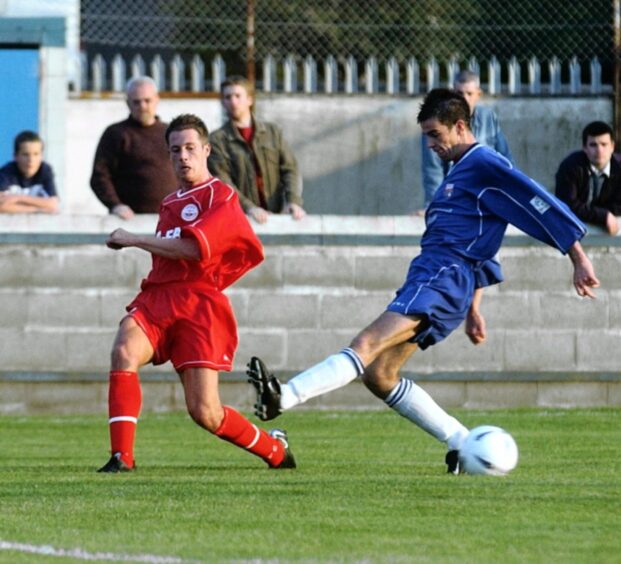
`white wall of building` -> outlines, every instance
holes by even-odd
[[[307,209],[314,214],[389,215],[410,213],[422,205],[420,174],[420,133],[416,117],[422,97],[289,95],[259,95],[257,102],[258,117],[280,124],[297,157],[304,182],[304,198]],[[612,121],[612,103],[608,97],[528,98],[507,97],[486,100],[497,111],[518,167],[553,191],[555,172],[560,162],[570,151],[580,148],[582,128],[592,120]],[[123,97],[95,99],[71,99],[67,102],[65,152],[62,166],[66,171],[64,209],[72,213],[106,213],[88,187],[93,158],[99,137],[108,124],[123,120],[128,114]],[[212,131],[222,124],[223,118],[219,100],[211,98],[163,98],[158,113],[166,122],[179,113],[197,113]]]

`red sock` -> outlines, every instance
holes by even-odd
[[[274,467],[278,466],[282,461],[285,455],[284,447],[281,442],[273,438],[265,431],[257,427],[237,411],[228,406],[224,406],[224,417],[219,427],[215,432],[216,436],[247,450],[263,459],[269,466]]]
[[[108,404],[109,402],[109,424],[112,454],[121,453],[120,458],[130,467],[134,467],[134,458],[133,454],[136,426],[141,407],[142,396],[138,373],[129,371],[110,371]]]

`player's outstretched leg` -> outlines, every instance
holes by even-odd
[[[396,386],[384,400],[387,405],[417,425],[440,441],[445,442],[448,448],[448,452],[445,458],[448,473],[460,474],[458,452],[468,433],[468,429],[456,419],[447,413],[432,399],[430,395],[409,379],[401,378]]]
[[[257,357],[252,357],[247,367],[247,372],[248,380],[254,387],[257,395],[257,399],[255,405],[255,414],[260,420],[267,421],[276,418],[282,411],[280,403],[281,397],[281,385],[277,378],[269,372],[263,361]]]
[[[264,363],[258,357],[253,357],[248,365],[247,374],[257,393],[257,401],[255,405],[255,413],[261,420],[269,420],[278,416],[281,412],[289,409],[312,398],[329,392],[345,386],[364,372],[364,367],[357,353],[351,348],[345,348],[338,353],[330,356],[321,362],[299,374],[284,384],[279,382],[268,370]]]

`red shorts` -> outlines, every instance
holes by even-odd
[[[154,349],[153,364],[156,365],[171,361],[178,372],[188,368],[199,367],[228,371],[232,369],[233,360],[238,341],[235,318],[228,298],[217,290],[191,289],[185,286],[165,286],[143,290],[126,308],[130,315],[143,330]]]

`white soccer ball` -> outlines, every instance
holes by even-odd
[[[467,436],[459,451],[459,456],[461,467],[467,474],[499,476],[504,476],[516,467],[518,460],[518,448],[514,439],[509,433],[500,427],[486,425],[473,428]]]

